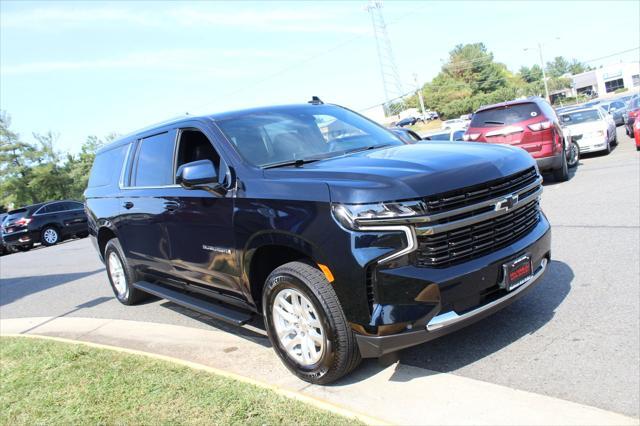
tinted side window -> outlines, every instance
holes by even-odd
[[[88,184],[88,187],[96,187],[105,186],[118,181],[122,167],[123,161],[128,145],[124,145],[98,154],[95,159],[92,167]]]
[[[168,133],[164,133],[143,139],[141,142],[136,163],[136,169],[134,175],[133,186],[159,186],[170,185],[174,182],[172,170],[173,170],[173,162],[174,140],[173,135]]]
[[[469,127],[493,127],[506,125],[510,125],[533,118],[540,115],[542,113],[535,103],[524,103],[520,104],[516,104],[480,111],[475,114]]]
[[[65,203],[53,203],[46,206],[41,210],[38,212],[39,214],[46,213],[51,213],[58,212],[64,210],[66,210],[65,205]]]

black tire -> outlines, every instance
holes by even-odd
[[[118,301],[125,305],[133,305],[138,303],[149,297],[148,294],[132,286],[133,283],[137,281],[136,273],[129,265],[119,242],[117,238],[113,238],[108,241],[105,247],[104,258],[108,276],[111,287]],[[111,271],[110,263],[112,253],[118,257],[123,269],[126,282],[125,286],[126,290],[122,292],[118,291],[114,282]]]
[[[606,147],[606,148],[604,152],[604,155],[609,155],[611,152],[611,144],[609,140],[607,138]]]
[[[321,271],[309,264],[301,262],[290,262],[275,269],[267,278],[263,291],[262,303],[266,329],[274,349],[284,364],[295,374],[304,381],[315,384],[328,384],[351,372],[359,363],[361,359],[355,336],[348,323],[336,294],[334,290]],[[290,357],[280,341],[275,330],[273,314],[273,306],[276,296],[284,289],[293,289],[303,294],[311,303],[318,314],[325,338],[324,343],[325,348],[319,360],[313,365],[305,366]]]
[[[76,235],[77,238],[84,238],[88,237],[89,233],[88,231],[84,231],[82,232],[81,232],[77,234]]]
[[[618,144],[617,135],[617,130],[616,133],[614,135],[613,141],[610,143],[615,146],[619,145]]]
[[[576,142],[571,142],[570,146],[570,150],[568,163],[568,167],[570,168],[574,168],[578,166],[580,155],[580,151],[579,147]]]
[[[15,246],[15,250],[21,252],[25,252],[30,250],[33,248],[33,244],[28,244],[30,245],[20,246]]]
[[[48,225],[41,231],[41,235],[40,240],[41,244],[45,246],[50,246],[54,245],[58,243],[62,240],[60,232],[57,227],[52,225]]]
[[[561,155],[562,160],[562,164],[560,168],[556,169],[553,170],[553,176],[555,181],[558,182],[563,182],[567,181],[569,177],[567,160],[566,153],[563,149],[563,151]]]

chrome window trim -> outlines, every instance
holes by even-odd
[[[39,213],[42,209],[49,206],[53,204],[62,203],[66,203],[64,202],[71,203],[76,203],[81,204],[81,203],[73,201],[56,201],[54,202],[48,203],[42,206],[37,210],[30,216],[41,216],[51,214],[56,214],[66,212],[80,211],[84,211],[84,206],[81,207],[83,208],[73,209],[69,209],[52,212]]]

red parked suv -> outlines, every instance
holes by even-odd
[[[557,115],[548,102],[538,97],[510,101],[483,107],[476,111],[470,124],[464,136],[464,140],[469,141],[511,145],[522,148],[529,152],[536,161],[541,172],[552,171],[555,181],[566,181],[568,177],[568,167],[569,154],[565,148],[564,138]]]

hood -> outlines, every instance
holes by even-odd
[[[410,199],[428,196],[485,182],[519,172],[533,166],[535,162],[525,150],[508,146],[465,142],[433,142],[429,143],[398,146],[363,152],[308,164],[301,167],[293,167],[265,170],[265,179],[289,180],[293,186],[302,181],[323,181],[329,186],[331,201],[345,203],[367,203]]]
[[[570,135],[578,135],[586,133],[594,132],[600,130],[607,131],[607,124],[602,121],[592,121],[594,122],[589,122],[563,126],[563,130],[570,132]]]

